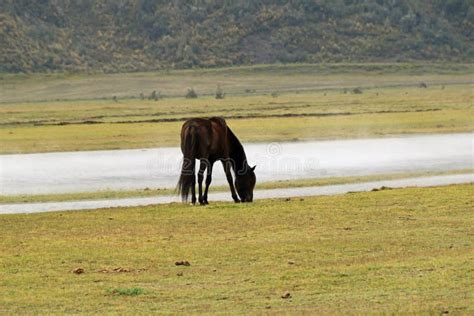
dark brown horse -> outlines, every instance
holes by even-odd
[[[187,120],[182,126],[181,135],[181,149],[184,157],[182,166],[181,175],[178,184],[178,189],[184,202],[188,200],[189,191],[191,191],[192,204],[196,204],[195,184],[196,180],[195,175],[195,164],[196,159],[200,159],[200,165],[198,173],[199,201],[200,204],[208,204],[208,192],[209,186],[212,180],[212,172],[213,164],[219,159],[222,163],[234,202],[252,202],[253,198],[253,192],[256,181],[254,170],[256,168],[248,165],[246,156],[242,145],[228,126],[223,118],[214,117],[209,119],[197,118]],[[205,170],[207,169],[205,193],[202,192],[202,184]],[[233,180],[231,170],[233,170],[235,177],[235,187]]]

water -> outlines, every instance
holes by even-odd
[[[473,133],[462,134],[450,134],[369,139],[342,140],[258,144],[244,144],[250,165],[256,164],[257,182],[322,177],[368,175],[400,172],[433,171],[474,168]],[[179,148],[148,149],[76,152],[11,155],[0,155],[0,195],[20,194],[39,194],[77,192],[115,189],[174,188],[179,175],[182,156]],[[214,170],[213,185],[227,183],[220,163],[216,163]]]
[[[275,189],[255,191],[254,199],[273,198],[284,198],[293,197],[342,194],[349,192],[368,191],[374,188],[379,188],[383,186],[394,188],[401,188],[409,186],[416,186],[420,187],[451,184],[470,183],[474,182],[474,173],[469,174],[426,177],[394,180],[389,180],[359,183],[310,187],[298,188]],[[0,214],[33,213],[51,211],[65,211],[117,207],[141,206],[155,204],[161,204],[180,201],[177,196],[159,196],[155,197],[118,199],[108,200],[82,201],[17,204],[8,204],[0,205]],[[209,198],[210,203],[217,201],[231,201],[231,197],[229,192],[220,192],[216,193],[210,193]]]

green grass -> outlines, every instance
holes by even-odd
[[[113,74],[84,74],[68,73],[32,74],[0,74],[0,103],[8,103],[28,101],[90,99],[138,97],[141,92],[148,96],[154,89],[170,97],[183,96],[190,87],[195,88],[199,95],[214,95],[217,84],[222,87],[228,95],[247,94],[247,90],[255,90],[257,94],[274,91],[315,90],[341,88],[339,87],[416,85],[423,81],[430,85],[439,85],[467,81],[472,82],[473,64],[449,63],[358,63],[269,65],[189,70],[178,70]]]
[[[57,101],[33,103],[14,103],[0,104],[0,154],[23,153],[153,147],[178,146],[180,128],[185,118],[200,116],[226,116],[230,126],[243,142],[291,141],[300,140],[374,137],[414,133],[437,133],[470,132],[474,130],[473,116],[474,112],[472,84],[459,84],[447,86],[442,90],[440,86],[423,89],[416,87],[372,88],[359,95],[342,92],[343,83],[337,91],[293,92],[283,93],[276,97],[264,94],[234,96],[221,100],[205,97],[192,100],[177,98],[154,101],[130,99],[114,102],[110,100],[74,101]],[[98,124],[83,124],[87,122],[95,122]],[[378,78],[373,78],[374,85]]]
[[[2,126],[29,125],[33,126],[93,123],[123,123],[173,120],[178,121],[191,116],[206,116],[219,115],[242,118],[269,117],[280,117],[286,115],[316,115],[381,114],[385,112],[426,112],[447,109],[461,109],[472,108],[472,84],[457,84],[446,87],[435,86],[424,89],[416,87],[368,88],[361,94],[352,94],[349,90],[344,94],[343,83],[339,84],[338,89],[331,91],[322,91],[280,92],[276,97],[265,93],[249,95],[230,96],[220,100],[207,96],[195,99],[175,98],[166,98],[158,101],[134,99],[112,100],[77,100],[30,102],[19,102],[0,104],[0,122]]]
[[[118,288],[114,289],[111,289],[107,290],[107,293],[114,295],[125,296],[137,296],[143,294],[144,294],[145,291],[143,289],[139,288]]]
[[[28,203],[71,201],[86,200],[112,199],[159,196],[176,194],[175,189],[165,188],[144,188],[146,189],[128,190],[102,190],[90,192],[68,193],[31,195],[0,195],[0,204],[15,203]],[[332,177],[307,179],[285,180],[270,182],[257,183],[256,190],[317,186],[364,182],[383,180],[390,180],[417,177],[431,176],[473,173],[474,169],[462,169],[460,170],[438,171],[384,174],[380,175],[344,177]],[[212,192],[225,191],[229,190],[227,185],[215,186],[211,185],[210,190]]]
[[[0,314],[95,313],[147,314],[152,313],[255,313],[382,314],[472,314],[474,310],[474,271],[471,266],[474,259],[473,225],[474,184],[428,188],[410,188],[322,197],[266,200],[250,204],[215,203],[205,207],[177,204],[85,211],[0,216],[0,293]],[[140,288],[141,295],[110,295],[109,289],[122,289],[126,293],[133,293]],[[175,261],[188,260],[191,266],[176,266]],[[72,273],[75,268],[83,268],[85,273],[78,275]],[[280,298],[287,291],[291,293],[291,299]]]

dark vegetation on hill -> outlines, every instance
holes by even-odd
[[[283,1],[249,0],[172,0],[168,1],[128,0],[1,0],[0,5],[0,72],[103,71],[108,72],[149,70],[164,68],[210,67],[261,63],[399,61],[421,60],[428,61],[474,61],[474,2],[470,0],[298,0]]]

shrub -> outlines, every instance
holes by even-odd
[[[221,88],[220,86],[217,86],[215,97],[217,99],[223,99],[225,98],[225,94]]]
[[[143,294],[144,294],[145,291],[141,288],[117,288],[115,289],[110,289],[109,288],[108,293],[115,295],[124,296],[137,296]]]
[[[157,101],[158,100],[161,98],[161,95],[159,91],[158,92],[154,90],[151,94],[148,99]]]
[[[194,89],[193,88],[189,88],[186,93],[185,97],[189,99],[197,98],[198,96]]]

